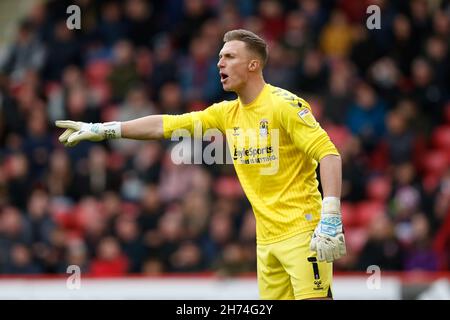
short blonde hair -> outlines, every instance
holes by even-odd
[[[223,40],[225,42],[236,40],[244,42],[249,50],[253,51],[255,53],[261,58],[263,67],[267,63],[268,55],[268,47],[266,42],[260,37],[254,33],[250,31],[242,29],[235,29],[237,30],[232,30],[225,33]]]

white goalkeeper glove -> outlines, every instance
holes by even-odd
[[[120,122],[92,123],[88,123],[76,121],[64,120],[59,120],[54,123],[57,127],[66,129],[64,133],[60,135],[59,140],[62,143],[67,147],[72,147],[79,143],[80,141],[85,140],[96,142],[101,141],[105,139],[121,138],[121,126]]]
[[[322,202],[321,219],[313,234],[310,245],[310,249],[317,252],[318,261],[324,261],[331,262],[338,259],[346,254],[346,249],[340,206],[340,200],[336,197],[325,197]]]

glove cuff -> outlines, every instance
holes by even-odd
[[[106,139],[116,139],[121,138],[121,122],[115,121],[113,122],[107,122],[103,123],[104,133],[105,140]]]
[[[322,201],[322,213],[329,213],[336,214],[340,214],[340,199],[337,197],[324,197]]]

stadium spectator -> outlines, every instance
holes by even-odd
[[[23,79],[26,73],[30,70],[40,71],[44,64],[45,52],[44,46],[36,36],[33,26],[29,21],[23,21],[20,25],[14,42],[10,47],[3,60],[0,64],[0,71],[8,76],[13,83],[20,83]]]
[[[353,134],[357,135],[362,140],[362,146],[365,151],[370,153],[376,147],[379,142],[381,137],[385,132],[385,120],[386,106],[384,102],[379,98],[371,85],[362,81],[356,87],[354,100],[347,115],[346,124]]]
[[[390,219],[386,215],[382,215],[377,218],[372,220],[368,230],[368,238],[358,258],[356,269],[359,270],[366,271],[369,266],[374,265],[378,266],[381,270],[403,270],[404,251],[394,232],[394,225]]]
[[[113,48],[114,56],[112,69],[107,79],[111,89],[112,95],[112,100],[115,102],[122,102],[129,90],[138,83],[139,77],[137,72],[134,58],[135,54],[135,49],[133,45],[130,41],[122,39],[115,44]]]
[[[90,273],[92,276],[107,277],[118,276],[122,276],[126,275],[129,269],[129,260],[127,256],[122,251],[118,242],[115,238],[111,237],[104,237],[99,243],[97,247],[97,253],[96,258],[92,259],[92,264],[90,268]]]

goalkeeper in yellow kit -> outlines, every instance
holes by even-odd
[[[307,102],[287,91],[264,82],[263,69],[268,57],[267,45],[264,40],[248,30],[231,30],[224,35],[224,44],[219,55],[218,67],[224,91],[233,91],[239,96],[236,100],[217,103],[204,110],[180,115],[153,115],[124,122],[88,123],[69,121],[57,121],[56,126],[67,129],[58,139],[66,146],[73,146],[82,140],[97,141],[114,138],[144,139],[155,139],[170,138],[179,128],[194,133],[196,125],[200,124],[202,131],[217,127],[226,137],[238,177],[254,211],[257,231],[257,271],[260,299],[304,299],[331,298],[332,272],[332,261],[346,254],[346,250],[340,209],[341,177],[341,160],[338,152],[326,133],[315,120]],[[323,197],[319,192],[316,171],[319,162]],[[250,138],[248,132],[255,134]]]

